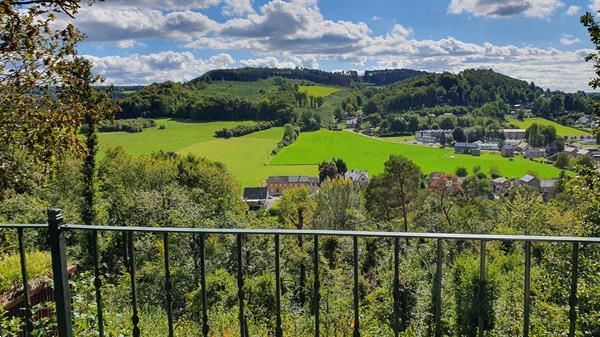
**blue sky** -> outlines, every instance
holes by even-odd
[[[578,19],[584,12],[600,8],[600,0],[320,0],[108,0],[83,10],[72,22],[89,36],[81,46],[81,53],[91,59],[97,72],[115,84],[146,84],[164,80],[186,81],[212,69],[226,67],[256,66],[321,68],[325,70],[407,68],[438,72],[445,71],[457,72],[469,68],[488,68],[550,88],[570,91],[589,90],[587,83],[592,75],[592,67],[582,59],[593,47]]]

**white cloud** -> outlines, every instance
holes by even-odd
[[[544,18],[553,14],[555,10],[564,7],[564,3],[560,0],[451,0],[447,11],[452,14],[472,13],[476,16],[484,16],[496,18],[504,18],[522,14],[527,17],[540,18]]]
[[[588,4],[589,9],[595,12],[598,11],[600,11],[600,0],[590,0],[589,5]]]
[[[570,35],[563,35],[563,36],[559,41],[561,45],[563,45],[567,46],[575,44],[580,42],[582,41],[578,38],[574,37]]]
[[[565,13],[568,16],[570,16],[578,14],[581,8],[579,6],[571,5],[571,7],[570,5]]]
[[[379,16],[374,16],[370,19],[373,21],[377,21],[381,20],[381,17]]]
[[[226,16],[241,16],[247,14],[255,13],[252,4],[252,0],[225,0],[223,7],[222,14]]]
[[[149,84],[154,82],[167,81],[185,81],[190,80],[210,70],[214,69],[231,67],[235,64],[235,60],[228,54],[220,54],[213,56],[208,59],[198,59],[190,52],[179,52],[167,51],[163,52],[144,55],[135,54],[130,56],[114,56],[98,57],[89,55],[85,55],[92,63],[96,73],[105,77],[108,83],[120,85],[139,84]]]
[[[295,68],[296,64],[290,61],[286,61],[280,62],[276,57],[268,56],[270,57],[251,59],[245,59],[240,61],[241,64],[248,67],[260,67],[281,68]]]

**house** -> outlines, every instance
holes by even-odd
[[[280,195],[284,190],[295,187],[302,186],[306,186],[312,189],[318,188],[319,182],[319,177],[299,176],[270,176],[267,181],[266,185],[269,195]]]
[[[571,157],[576,157],[577,155],[578,149],[575,147],[567,146],[565,147],[564,148],[563,153],[564,153]]]
[[[504,143],[501,150],[501,155],[504,157],[513,157],[514,155],[515,150],[513,145]]]
[[[576,141],[589,142],[594,143],[596,140],[595,136],[591,135],[587,134],[589,135],[583,135],[569,136],[565,136],[565,139],[570,142],[578,142]]]
[[[417,141],[425,143],[441,143],[442,136],[446,139],[451,139],[453,130],[447,129],[438,129],[436,130],[432,129],[429,130],[420,130],[415,133],[416,139]]]
[[[537,178],[533,176],[530,175],[526,175],[522,177],[517,181],[518,185],[526,185],[536,190],[536,191],[540,191],[540,180]]]
[[[503,133],[505,139],[510,140],[521,140],[525,138],[526,129],[502,129],[502,133]]]
[[[505,195],[510,189],[512,182],[508,179],[503,177],[499,177],[492,180],[492,183],[493,191],[497,194]]]
[[[577,123],[584,125],[585,125],[589,126],[593,121],[592,119],[586,116],[581,116],[577,121]]]
[[[346,128],[349,129],[353,129],[357,127],[359,122],[358,118],[354,118],[346,120]]]
[[[247,203],[250,209],[253,210],[258,209],[262,207],[266,204],[269,197],[269,193],[267,187],[245,187],[243,193],[243,201]]]
[[[546,152],[544,148],[533,147],[529,147],[523,152],[523,156],[526,158],[540,158],[545,157]]]
[[[436,186],[438,183],[442,178],[444,174],[443,172],[431,172],[429,175],[429,187]]]
[[[458,142],[454,145],[455,153],[460,154],[470,154],[475,156],[479,156],[480,154],[480,149],[478,145],[474,143],[470,143]]]
[[[368,173],[369,172],[360,170],[353,169],[348,171],[344,174],[344,175],[346,179],[350,179],[353,183],[354,185],[363,186],[368,185],[370,180],[369,177]]]
[[[473,143],[477,144],[479,146],[480,150],[493,151],[499,151],[500,149],[497,142],[489,142],[477,141]]]
[[[553,196],[556,190],[556,180],[540,180],[540,187],[539,192],[543,194],[545,199],[546,198]]]

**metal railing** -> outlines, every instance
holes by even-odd
[[[576,333],[579,244],[600,244],[600,237],[581,237],[471,234],[398,232],[320,230],[197,228],[96,226],[65,224],[61,209],[51,209],[48,213],[48,224],[0,224],[0,229],[17,229],[26,314],[24,326],[27,334],[31,335],[31,306],[29,299],[23,229],[48,229],[52,263],[58,333],[58,337],[72,337],[71,303],[67,269],[65,233],[69,231],[87,231],[93,233],[92,256],[94,267],[94,284],[97,308],[98,336],[104,337],[104,326],[97,238],[98,232],[122,232],[126,238],[128,269],[130,274],[133,336],[140,337],[138,305],[137,301],[134,233],[157,233],[163,235],[166,303],[169,337],[174,336],[172,289],[169,252],[169,234],[199,234],[200,276],[202,323],[202,335],[207,337],[209,333],[206,280],[205,241],[207,235],[236,235],[237,285],[240,337],[248,337],[244,309],[244,264],[242,250],[244,236],[255,235],[272,235],[274,239],[275,304],[276,308],[275,337],[283,337],[281,313],[280,236],[313,236],[313,298],[314,336],[318,337],[320,333],[319,303],[320,299],[319,264],[319,236],[353,237],[353,309],[354,313],[353,336],[360,337],[360,317],[358,249],[358,239],[362,237],[394,238],[393,329],[395,336],[399,335],[400,318],[398,307],[400,293],[399,286],[400,239],[432,239],[437,241],[434,301],[435,305],[434,322],[434,337],[442,336],[442,265],[444,240],[471,240],[480,242],[480,284],[486,281],[486,241],[523,242],[525,255],[524,286],[523,337],[529,336],[531,293],[530,295],[532,242],[572,243],[571,266],[571,278],[569,302],[569,336],[574,337]],[[483,304],[485,300],[485,293],[480,286],[478,302],[480,306],[478,324],[478,336],[484,336]]]

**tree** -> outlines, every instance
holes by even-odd
[[[458,193],[462,193],[463,191],[462,186],[458,182],[457,177],[449,175],[442,173],[439,178],[433,181],[430,186],[430,190],[436,193],[439,197],[438,201],[441,209],[448,224],[449,228],[452,228],[452,222],[450,216],[450,212],[454,204],[450,201],[448,199]]]
[[[565,169],[569,167],[570,163],[570,159],[568,155],[565,153],[558,153],[554,162],[554,166],[561,169]]]
[[[85,104],[71,94],[77,94],[79,89],[72,87],[81,84],[76,75],[82,66],[81,60],[77,58],[77,43],[83,39],[83,35],[72,25],[68,24],[63,28],[55,29],[55,19],[58,14],[74,17],[80,9],[80,0],[24,1],[3,1],[0,5],[0,72],[2,76],[0,80],[0,143],[6,144],[23,149],[42,167],[45,174],[53,170],[55,162],[65,154],[71,152],[81,155],[85,154],[85,146],[77,134],[80,128],[85,124],[86,114],[98,112],[85,110]],[[102,80],[97,77],[88,77],[89,85],[97,84]]]
[[[529,144],[529,146],[534,147],[540,147],[544,145],[544,137],[541,132],[540,127],[537,123],[532,123],[526,130],[526,138]]]
[[[457,142],[466,142],[467,139],[464,131],[463,128],[459,127],[455,127],[452,133],[453,139]]]
[[[323,182],[327,179],[333,179],[338,175],[338,171],[335,163],[331,161],[324,161],[318,165],[319,173],[319,178],[320,182]]]
[[[575,165],[578,166],[583,166],[588,168],[593,169],[595,168],[595,164],[593,159],[591,157],[587,156],[580,156],[582,157],[578,157],[575,161]]]
[[[591,53],[587,55],[586,60],[587,62],[592,61],[594,64],[595,73],[596,77],[589,82],[590,87],[597,89],[600,85],[600,26],[591,13],[587,12],[580,19],[581,23],[586,27],[590,36],[591,42],[594,44],[596,51]],[[600,102],[592,102],[592,108],[596,115],[600,118]],[[594,134],[600,141],[600,124],[594,130]]]
[[[339,158],[338,159],[334,158],[332,160],[335,164],[337,171],[340,176],[343,176],[347,171],[347,165],[343,159]]]
[[[400,215],[403,219],[404,231],[408,231],[408,205],[416,194],[418,190],[422,174],[419,167],[407,158],[399,155],[391,155],[389,159],[385,164],[384,172],[380,175],[374,177],[367,188],[366,195],[367,200],[366,205],[369,212],[376,217],[382,218],[389,221]]]
[[[319,191],[316,197],[316,206],[313,220],[315,228],[326,229],[349,230],[355,229],[356,222],[352,222],[353,210],[360,210],[360,194],[355,190],[351,180],[340,177],[327,180],[320,186]]]
[[[468,173],[467,169],[463,167],[460,167],[456,169],[456,175],[459,177],[465,177],[469,174]]]

